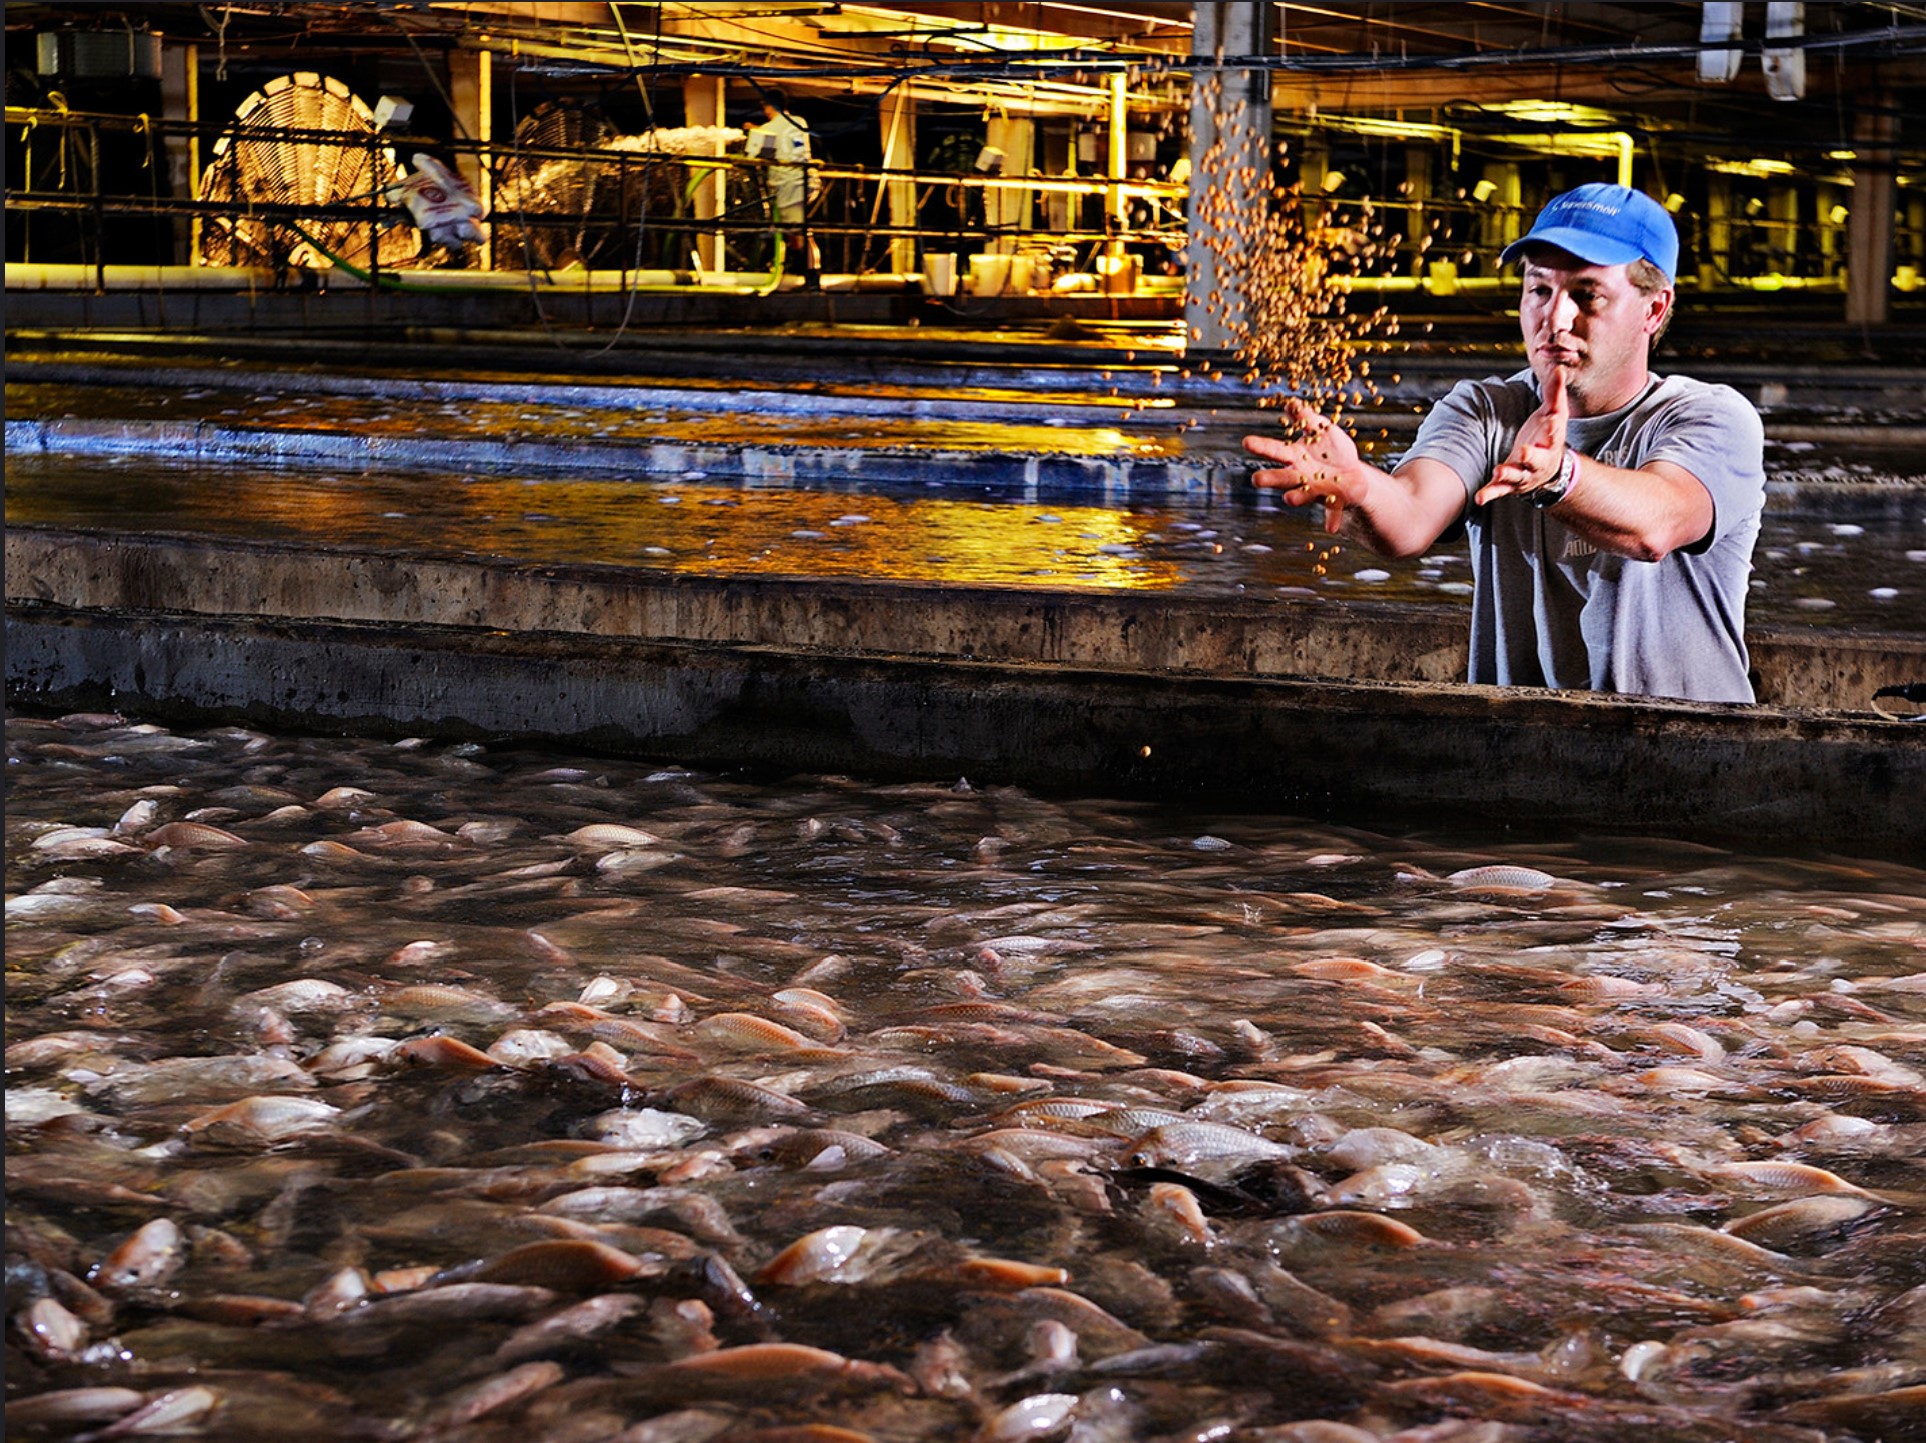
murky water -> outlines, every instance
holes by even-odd
[[[865,449],[907,443],[906,425],[920,431],[922,444],[954,450],[1153,458],[1184,453],[1184,426],[1160,414],[1172,403],[1148,401],[1056,391],[995,392],[972,386],[931,393],[881,385],[817,385],[762,398],[760,408],[747,416],[740,387],[677,383],[642,402],[568,404],[565,388],[536,387],[525,374],[501,382],[517,399],[497,399],[488,394],[420,395],[406,384],[353,394],[304,388],[268,391],[15,384],[6,389],[10,416],[185,422],[261,433],[344,433],[417,439],[427,436],[611,443],[748,444]],[[851,411],[847,404],[853,391],[869,404]]]
[[[933,478],[921,488],[856,486],[840,490],[769,486],[704,474],[644,480],[365,471],[334,474],[283,468],[191,466],[143,456],[9,457],[6,514],[8,522],[110,527],[558,562],[632,565],[697,574],[839,577],[1058,588],[1181,590],[1195,594],[1354,598],[1469,607],[1470,576],[1467,552],[1446,542],[1416,561],[1388,561],[1348,545],[1336,552],[1307,516],[1256,492],[1111,505],[1080,495],[1043,496]],[[1915,507],[1898,520],[1874,483],[1867,483],[1865,516],[1833,503],[1822,512],[1769,512],[1757,553],[1749,618],[1755,624],[1854,626],[1900,631],[1926,631],[1926,512]],[[1787,456],[1779,475],[1797,475],[1795,459]],[[1867,476],[1890,479],[1868,462]]]
[[[949,777],[885,788],[824,776],[765,782],[522,750],[164,730],[101,716],[8,722],[8,1429],[19,1437],[169,1433],[215,1438],[1098,1440],[1896,1440],[1926,1437],[1926,873],[1862,858],[1760,856],[1652,839],[1376,833],[1276,816],[1202,816],[1096,799],[1062,801]]]

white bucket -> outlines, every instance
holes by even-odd
[[[925,253],[921,283],[925,294],[941,297],[953,297],[957,289],[956,255],[952,253]]]
[[[1012,256],[1004,254],[975,254],[970,257],[970,287],[973,294],[980,296],[1001,294],[1009,288]]]
[[[1098,256],[1095,261],[1095,268],[1100,280],[1103,291],[1109,294],[1131,294],[1135,292],[1142,258],[1131,254]]]

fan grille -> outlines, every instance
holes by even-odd
[[[377,193],[402,178],[391,150],[380,142],[372,111],[340,81],[307,71],[275,78],[240,104],[229,131],[214,144],[214,157],[202,176],[202,200],[232,207],[234,214],[207,219],[202,228],[201,258],[207,265],[326,265],[330,256],[357,268],[369,268],[377,248],[380,266],[402,265],[420,253],[420,236],[412,225],[391,225],[376,231],[384,210]],[[359,216],[314,214],[297,219],[253,214],[258,208],[283,206],[356,208]]]
[[[620,215],[616,183],[608,176],[609,166],[591,153],[618,140],[619,130],[598,111],[585,106],[543,101],[517,124],[510,152],[503,162],[495,193],[494,216],[497,265],[506,268],[550,268],[576,261],[587,265],[611,240]]]

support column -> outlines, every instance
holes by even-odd
[[[1475,220],[1480,260],[1490,257],[1493,275],[1503,272],[1496,259],[1503,249],[1522,234],[1524,226],[1522,177],[1520,167],[1513,162],[1493,162],[1483,165],[1481,178],[1472,192],[1473,203],[1477,208]]]
[[[1298,188],[1302,224],[1307,237],[1316,236],[1323,224],[1326,211],[1327,179],[1331,173],[1328,136],[1319,130],[1306,136],[1300,141],[1298,156]]]
[[[1013,254],[1018,248],[1021,236],[1029,231],[1034,190],[1028,186],[1003,185],[987,189],[985,193],[986,224],[998,234],[984,247],[987,253]],[[1003,180],[1028,176],[1034,168],[1034,123],[1031,119],[994,116],[989,120],[986,130],[986,143],[1004,151]]]
[[[1497,199],[1504,207],[1500,233],[1505,246],[1520,238],[1532,218],[1524,215],[1524,196],[1521,169],[1517,163],[1506,163],[1500,176],[1500,187]]]
[[[1409,274],[1419,277],[1423,274],[1427,244],[1428,204],[1431,197],[1431,177],[1432,151],[1427,147],[1412,145],[1405,149],[1404,197],[1407,207],[1404,231]]]
[[[1926,197],[1909,194],[1905,209],[1906,244],[1897,264],[1908,269],[1902,283],[1902,288],[1909,293],[1919,288],[1921,272],[1926,269]]]
[[[198,46],[164,42],[162,48],[162,117],[165,122],[188,125],[198,124]],[[167,134],[164,149],[169,194],[176,199],[198,200],[202,168],[198,134]],[[175,221],[172,261],[187,264],[199,264],[201,220],[196,216]]]
[[[726,81],[723,77],[698,75],[685,78],[683,85],[684,117],[686,126],[722,127],[726,118]],[[727,168],[718,165],[690,171],[692,213],[698,223],[712,223],[725,212]],[[702,230],[695,237],[695,253],[700,269],[711,275],[726,270],[725,236],[718,230]],[[720,155],[722,151],[719,142],[714,153]]]
[[[1106,227],[1113,235],[1128,229],[1128,204],[1119,185],[1128,177],[1127,140],[1128,130],[1127,93],[1128,75],[1119,69],[1108,76],[1107,153],[1107,175],[1111,181],[1106,206]],[[1122,254],[1122,242],[1113,240],[1106,249],[1112,254]]]
[[[1841,227],[1831,216],[1835,208],[1843,205],[1850,212],[1850,194],[1829,183],[1820,183],[1816,188],[1815,222],[1818,245],[1818,277],[1830,280],[1840,269],[1839,246]]]
[[[909,83],[891,90],[881,101],[879,115],[883,144],[881,163],[885,172],[902,172],[901,178],[891,177],[884,182],[888,213],[888,224],[892,231],[914,230],[919,222],[915,181],[908,175],[915,170],[917,105]],[[909,234],[893,235],[888,244],[888,269],[897,274],[914,274],[920,270],[917,238]]]
[[[492,218],[492,156],[489,149],[492,139],[492,56],[488,51],[456,49],[449,53],[448,64],[451,97],[456,129],[478,148],[472,152],[464,151],[456,156],[457,168],[483,206],[485,218]],[[478,267],[492,269],[492,222],[483,226],[485,238],[479,249]]]
[[[1189,349],[1224,351],[1231,343],[1224,317],[1242,318],[1246,310],[1241,278],[1234,268],[1221,264],[1216,247],[1234,242],[1215,217],[1244,215],[1270,203],[1270,179],[1273,161],[1271,81],[1268,71],[1222,68],[1224,58],[1268,54],[1273,45],[1275,10],[1270,4],[1253,5],[1241,0],[1198,0],[1194,6],[1193,55],[1217,62],[1217,68],[1198,67],[1193,73],[1190,125],[1189,231],[1185,311]]]
[[[1770,218],[1767,229],[1770,270],[1786,276],[1798,274],[1799,192],[1792,184],[1773,189],[1768,198],[1768,214]]]
[[[1889,278],[1892,272],[1896,205],[1893,143],[1897,128],[1893,95],[1883,92],[1871,97],[1856,117],[1853,201],[1848,220],[1848,282],[1845,319],[1851,324],[1882,325],[1890,320]]]
[[[1700,262],[1700,289],[1702,293],[1713,290],[1732,274],[1731,246],[1732,242],[1732,190],[1729,177],[1715,172],[1707,175],[1706,246]]]

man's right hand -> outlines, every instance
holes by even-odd
[[[1328,534],[1338,534],[1346,506],[1361,503],[1369,484],[1354,439],[1337,424],[1301,400],[1294,398],[1285,401],[1286,420],[1301,433],[1299,439],[1287,441],[1261,435],[1246,435],[1242,444],[1249,453],[1278,464],[1253,473],[1253,483],[1261,488],[1283,489],[1285,502],[1298,507],[1320,501],[1324,506],[1324,528]]]

